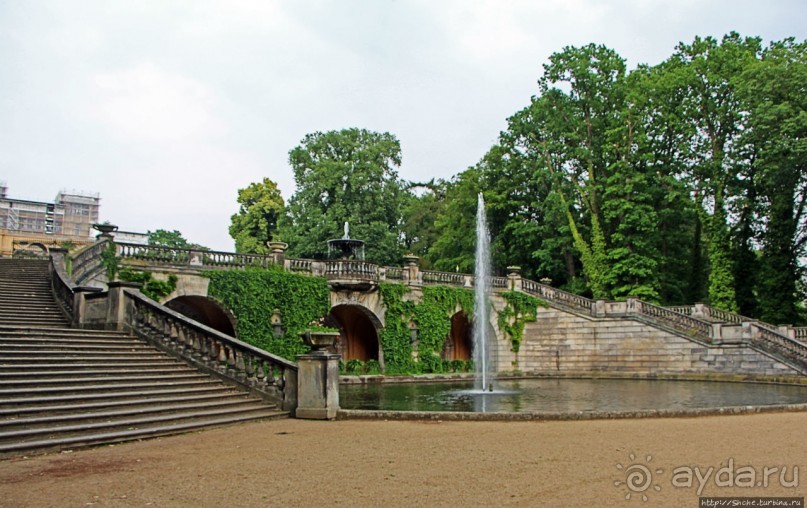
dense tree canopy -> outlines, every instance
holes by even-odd
[[[398,179],[401,147],[394,135],[357,129],[308,134],[289,155],[297,186],[279,226],[291,256],[325,258],[328,239],[341,236],[344,221],[351,222],[351,236],[368,241],[368,259],[396,266],[405,250],[421,257],[424,266],[447,271],[472,272],[477,193],[485,194],[495,268],[501,274],[508,265],[520,265],[526,277],[551,280],[553,285],[596,298],[619,299],[634,297],[667,305],[702,302],[776,323],[805,323],[803,263],[807,232],[807,43],[788,39],[763,47],[760,39],[731,33],[721,39],[696,37],[691,44],[679,44],[668,59],[655,66],[642,65],[630,72],[617,52],[598,44],[565,48],[548,58],[530,103],[507,119],[507,127],[480,162],[448,180],[409,184]],[[273,228],[264,226],[243,233],[250,239]]]
[[[366,241],[366,258],[379,263],[400,264],[403,253],[400,228],[406,199],[397,171],[401,161],[400,143],[393,135],[353,128],[339,131],[319,132],[306,135],[300,145],[291,150],[289,158],[297,187],[295,194],[290,198],[281,229],[284,241],[289,242],[289,255],[311,258],[327,257],[327,240],[342,237],[344,222],[350,222],[350,237]]]
[[[276,183],[265,177],[261,182],[251,184],[247,187],[238,191],[239,211],[231,217],[229,232],[235,241],[236,252],[253,253],[265,253],[269,252],[266,242],[272,240],[277,240],[276,236],[279,219],[282,215],[284,210],[284,202]]]

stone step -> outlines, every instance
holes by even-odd
[[[101,330],[74,328],[55,327],[15,326],[8,326],[0,325],[0,337],[19,336],[42,337],[125,337],[134,340],[138,340],[126,332],[111,330]]]
[[[51,364],[46,362],[34,363],[3,363],[0,359],[0,367],[8,373],[29,371],[34,370],[61,369],[69,367],[72,371],[81,370],[89,370],[101,368],[135,368],[139,369],[144,368],[175,366],[188,366],[184,363],[167,357],[162,359],[127,361],[106,362],[101,360],[90,362],[83,362],[79,361],[67,364],[62,363],[58,364]]]
[[[15,362],[46,363],[69,363],[85,361],[89,362],[110,360],[111,361],[149,361],[154,359],[154,353],[148,352],[126,352],[116,351],[112,352],[98,351],[92,353],[74,354],[67,354],[66,352],[57,350],[45,350],[37,351],[35,356],[28,356],[32,353],[28,351],[18,351],[3,349],[0,352],[0,364],[6,364]]]
[[[0,339],[0,355],[4,351],[26,352],[35,351],[42,352],[40,351],[80,352],[84,351],[92,353],[99,352],[110,353],[124,351],[153,351],[152,347],[145,344],[127,343],[129,344],[91,344],[65,341],[63,342],[48,340],[35,341],[10,341],[6,339]]]
[[[104,402],[116,400],[129,400],[155,396],[161,396],[203,394],[212,394],[221,395],[222,386],[210,384],[206,386],[192,387],[168,387],[164,386],[155,388],[116,392],[84,393],[73,393],[54,395],[39,395],[28,397],[19,397],[9,398],[0,394],[0,415],[9,410],[21,412],[30,411],[37,405],[63,405],[69,403],[90,402]]]
[[[62,389],[67,387],[78,388],[85,386],[91,389],[107,389],[107,385],[102,383],[116,383],[116,386],[121,386],[121,383],[133,383],[137,385],[147,382],[155,384],[165,381],[191,381],[210,380],[209,376],[195,371],[173,373],[141,375],[142,376],[124,375],[119,373],[106,376],[74,376],[59,378],[44,377],[21,379],[12,379],[0,378],[0,393],[4,390],[31,388],[25,393],[34,393],[38,390],[46,391],[48,387]],[[53,390],[54,393],[59,390]]]
[[[140,406],[128,406],[124,408],[110,409],[97,409],[80,412],[74,411],[68,414],[21,416],[15,415],[0,419],[0,430],[6,431],[18,428],[28,429],[36,426],[82,422],[88,423],[99,420],[105,421],[116,418],[195,410],[247,408],[261,408],[278,409],[275,405],[267,404],[248,397],[244,396],[238,398],[220,398],[212,400],[203,399],[194,401],[183,401],[171,403],[152,403]]]
[[[8,456],[34,452],[41,453],[47,451],[81,447],[142,439],[188,432],[195,429],[208,428],[261,419],[286,417],[289,413],[268,409],[262,411],[243,414],[189,418],[171,422],[158,422],[133,426],[123,426],[119,429],[92,431],[86,433],[63,436],[59,435],[49,436],[39,439],[12,442],[0,444],[0,456]]]
[[[40,347],[51,345],[88,345],[105,346],[125,346],[130,345],[134,346],[149,347],[141,341],[119,337],[111,337],[107,338],[101,337],[63,336],[48,336],[42,337],[23,335],[9,336],[0,332],[0,346],[7,344],[28,344]]]
[[[23,320],[7,319],[0,322],[0,324],[11,326],[28,326],[38,324],[43,326],[47,326],[51,327],[60,326],[68,327],[68,324],[66,320],[61,320],[61,321],[56,318],[46,319],[24,319]]]
[[[197,408],[144,415],[127,415],[120,417],[113,417],[103,421],[85,421],[77,424],[72,422],[51,422],[19,429],[0,429],[0,445],[10,442],[15,443],[24,442],[29,439],[38,439],[45,435],[51,437],[57,435],[63,438],[78,435],[85,435],[91,431],[118,429],[125,429],[158,423],[162,424],[200,418],[217,417],[228,415],[256,413],[262,415],[274,412],[277,408],[270,408],[261,404],[254,403],[240,407],[210,408]]]
[[[212,379],[207,375],[197,379],[170,381],[137,381],[99,384],[97,380],[85,384],[72,382],[72,380],[68,380],[60,386],[13,388],[0,387],[0,399],[12,403],[17,403],[18,399],[22,400],[29,396],[69,394],[85,395],[100,394],[104,395],[120,390],[128,391],[141,390],[150,390],[186,388],[192,389],[210,387],[217,388],[221,386],[219,382]]]
[[[58,378],[62,383],[66,379],[72,379],[76,377],[95,377],[103,379],[112,376],[136,376],[140,377],[178,373],[198,373],[198,371],[184,364],[160,365],[148,367],[142,366],[136,369],[126,368],[94,368],[63,370],[54,370],[38,368],[34,370],[29,368],[12,370],[4,368],[0,373],[0,380],[15,380],[36,379],[46,381],[52,378]]]
[[[134,396],[122,398],[57,400],[51,403],[47,401],[23,406],[7,407],[0,406],[0,418],[17,418],[25,414],[70,415],[108,408],[126,408],[141,409],[166,404],[189,403],[200,403],[233,400],[242,400],[247,396],[243,392],[217,390],[197,393],[150,394],[140,397]]]

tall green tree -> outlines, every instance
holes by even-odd
[[[425,269],[431,268],[431,264],[427,255],[429,250],[440,236],[441,232],[436,225],[437,218],[444,211],[446,204],[446,192],[449,185],[443,180],[433,180],[423,183],[408,183],[407,188],[408,192],[404,194],[405,202],[403,209],[403,219],[401,230],[403,241],[403,245],[407,252],[421,257],[421,267]],[[421,191],[416,193],[415,189]]]
[[[741,157],[737,150],[745,123],[744,109],[736,90],[736,80],[756,59],[760,51],[760,40],[756,38],[744,38],[732,31],[720,41],[710,37],[704,38],[696,37],[691,44],[680,44],[671,58],[658,67],[668,85],[664,89],[670,94],[658,102],[665,110],[661,116],[666,120],[684,124],[679,130],[687,142],[679,145],[680,156],[687,166],[686,173],[693,183],[702,221],[706,227],[709,272],[708,279],[708,302],[717,307],[733,311],[738,310],[735,285],[729,218],[729,207],[732,196],[730,191],[732,182],[737,176]]]
[[[763,53],[760,59],[746,68],[738,81],[738,89],[748,108],[748,127],[743,134],[744,141],[753,147],[756,156],[754,163],[757,173],[756,184],[759,194],[764,226],[759,236],[762,252],[759,260],[758,291],[759,318],[770,323],[800,323],[804,321],[802,301],[803,297],[799,289],[802,272],[798,260],[803,255],[807,234],[805,230],[805,208],[807,204],[807,94],[804,87],[807,82],[807,43],[788,39],[770,44]]]
[[[439,270],[452,272],[473,273],[474,267],[476,214],[478,194],[481,190],[480,181],[480,171],[474,167],[469,169],[455,176],[448,184],[446,190],[446,206],[437,216],[435,220],[436,227],[441,233],[430,247],[426,257],[429,264]]]
[[[265,177],[261,182],[252,183],[248,187],[238,190],[239,211],[231,217],[231,224],[229,228],[229,234],[235,241],[236,252],[264,254],[270,252],[266,242],[277,239],[278,222],[284,211],[284,202],[276,183]]]
[[[295,176],[296,191],[289,201],[286,214],[281,222],[281,232],[285,241],[289,243],[289,254],[297,257],[324,258],[328,255],[327,240],[343,237],[343,224],[349,221],[351,238],[365,240],[367,259],[384,264],[400,264],[404,249],[401,240],[401,228],[405,195],[397,170],[401,162],[400,142],[391,134],[353,128],[338,131],[320,132],[306,135],[300,145],[290,151],[289,160]]]

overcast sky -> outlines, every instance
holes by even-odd
[[[0,179],[9,185],[9,197],[49,201],[62,189],[101,193],[101,217],[129,230],[179,229],[187,239],[222,251],[234,248],[227,231],[230,215],[237,211],[237,190],[266,176],[278,183],[286,201],[296,189],[287,158],[306,133],[354,127],[393,133],[402,144],[401,178],[418,181],[451,176],[476,163],[496,140],[508,117],[529,103],[543,64],[552,53],[572,44],[603,43],[627,59],[629,68],[666,59],[679,41],[691,42],[695,35],[719,37],[732,30],[769,41],[788,37],[807,38],[807,1],[624,0],[614,1],[575,0],[489,1],[457,0],[187,0],[0,0]]]

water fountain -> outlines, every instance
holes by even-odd
[[[495,367],[491,361],[490,346],[488,339],[489,293],[490,269],[490,236],[487,225],[484,199],[481,191],[478,196],[476,235],[474,297],[474,313],[472,337],[473,343],[473,354],[475,370],[475,391],[493,391],[493,380],[495,373]]]
[[[387,418],[397,411],[403,414],[417,412],[446,414],[453,413],[496,413],[492,416],[514,413],[521,415],[513,417],[557,418],[612,417],[617,413],[639,416],[690,413],[695,415],[707,410],[719,414],[725,407],[737,411],[755,411],[754,406],[778,406],[807,405],[807,386],[734,383],[717,383],[709,381],[677,380],[595,379],[495,379],[497,371],[492,350],[495,345],[489,336],[490,300],[490,236],[487,226],[484,198],[480,192],[478,198],[476,236],[473,331],[474,387],[470,390],[462,380],[433,383],[366,383],[341,385],[340,390],[340,403],[343,409],[352,410],[356,414],[362,410],[381,411],[380,417]],[[346,223],[344,240],[350,241]]]
[[[347,221],[344,224],[344,233],[342,238],[327,240],[329,255],[330,258],[332,252],[336,252],[341,259],[355,259],[364,260],[364,247],[365,243],[363,240],[351,239],[349,235],[349,225]]]

